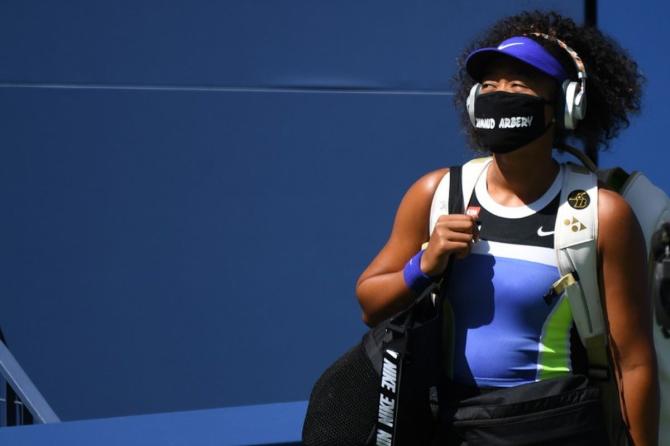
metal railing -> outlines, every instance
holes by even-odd
[[[5,382],[5,389],[4,398],[0,398],[1,411],[0,426],[12,426],[39,423],[48,423],[61,422],[58,417],[7,347],[4,336],[0,329],[0,374]]]

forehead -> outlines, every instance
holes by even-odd
[[[497,55],[491,58],[490,62],[483,72],[483,79],[488,79],[502,75],[521,77],[529,79],[547,80],[554,81],[551,77],[531,66],[516,59],[502,55]]]

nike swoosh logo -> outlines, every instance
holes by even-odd
[[[542,227],[539,227],[537,231],[537,235],[540,237],[544,237],[548,236],[553,235],[555,231],[544,231]]]
[[[521,42],[513,42],[515,43],[510,43],[505,45],[501,45],[496,49],[501,50],[502,50],[509,47],[518,45],[522,45],[525,43]]]

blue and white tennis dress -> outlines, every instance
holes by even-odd
[[[484,387],[510,387],[567,374],[572,371],[571,342],[572,316],[567,298],[563,296],[546,297],[553,283],[559,279],[553,233],[559,203],[563,172],[563,167],[545,194],[533,203],[519,207],[505,207],[495,202],[488,193],[486,185],[486,170],[481,174],[468,207],[480,207],[480,241],[474,244],[470,256],[454,262],[445,291],[447,308],[451,307],[455,329],[453,381],[466,385]]]

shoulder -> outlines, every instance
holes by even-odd
[[[598,192],[598,199],[599,203],[598,212],[598,216],[601,223],[616,223],[617,218],[622,218],[626,219],[635,217],[631,208],[622,196],[615,192],[605,188],[599,185]]]
[[[619,225],[631,224],[635,222],[635,216],[630,206],[621,195],[615,192],[599,186],[598,193],[598,213],[599,225],[604,228],[621,226]]]
[[[421,213],[429,212],[433,197],[437,188],[442,180],[449,171],[449,168],[441,168],[428,173],[421,177],[412,184],[405,194],[401,203],[400,208],[410,209],[414,212],[421,211]]]
[[[600,251],[603,252],[613,245],[628,244],[632,243],[644,245],[642,233],[638,222],[632,209],[622,196],[617,193],[599,186],[598,197],[598,246]]]
[[[443,168],[427,173],[413,183],[406,192],[398,208],[391,237],[392,239],[397,236],[412,239],[411,234],[416,233],[418,238],[425,238],[428,230],[428,224],[433,196],[441,180],[448,172],[448,168]]]
[[[443,178],[449,172],[449,168],[441,168],[428,173],[419,178],[410,188],[408,192],[413,192],[417,194],[428,195],[432,196]]]

